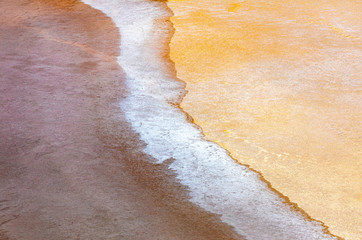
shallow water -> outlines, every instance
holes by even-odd
[[[228,150],[234,158],[261,173],[279,191],[301,207],[313,218],[323,221],[333,233],[348,239],[360,239],[362,222],[361,163],[362,144],[361,137],[362,100],[361,69],[362,54],[361,49],[362,26],[359,18],[362,6],[360,1],[268,1],[201,0],[197,1],[169,1],[168,5],[176,15],[171,18],[176,31],[171,43],[171,58],[175,63],[178,77],[186,82],[188,92],[180,106],[192,116],[197,124],[201,126],[208,139],[216,142]]]

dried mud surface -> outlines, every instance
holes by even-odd
[[[154,165],[149,163],[150,157],[142,153],[143,144],[131,129],[119,107],[119,101],[127,95],[127,89],[124,83],[124,73],[115,60],[119,50],[119,33],[110,19],[100,12],[77,1],[47,1],[5,0],[0,3],[0,115],[0,239],[38,239],[198,239],[243,239],[228,226],[222,223],[218,216],[211,215],[188,202],[188,191],[178,183],[167,165]]]

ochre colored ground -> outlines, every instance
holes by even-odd
[[[361,239],[362,209],[361,155],[362,151],[361,133],[362,105],[361,85],[362,39],[362,25],[360,19],[362,3],[356,0],[340,1],[311,1],[307,0],[251,1],[219,0],[179,1],[174,0],[167,3],[175,15],[172,19],[176,31],[171,43],[171,59],[175,61],[178,77],[187,83],[188,93],[180,106],[192,116],[197,124],[201,126],[208,139],[216,142],[230,151],[234,158],[260,172],[276,189],[296,203],[312,217],[325,223],[332,233],[351,240]]]

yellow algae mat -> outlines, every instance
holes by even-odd
[[[284,0],[275,1],[191,0],[172,0],[167,3],[174,13],[172,20],[176,31],[171,41],[171,58],[176,64],[177,76],[187,83],[188,93],[180,106],[193,117],[196,123],[202,127],[207,138],[226,148],[234,158],[260,172],[271,185],[303,209],[312,217],[325,223],[332,233],[351,240],[361,239],[362,214],[361,155],[362,151],[361,132],[362,109],[361,80],[362,46],[361,42],[362,24],[360,17],[362,2],[355,0],[338,1]]]

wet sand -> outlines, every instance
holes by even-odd
[[[361,27],[360,15],[361,3],[357,1],[291,1],[287,0],[273,1],[202,0],[198,1],[169,0],[168,4],[175,15],[171,19],[176,30],[170,45],[170,55],[176,66],[178,78],[186,82],[188,92],[180,106],[192,116],[196,124],[201,126],[207,138],[228,150],[235,159],[261,173],[271,185],[314,218],[325,223],[332,233],[350,240],[362,239],[361,151],[362,147],[361,136],[362,101],[361,88]]]
[[[124,83],[124,73],[115,60],[119,50],[119,34],[111,20],[102,13],[76,1],[49,1],[5,0],[0,3],[0,109],[0,239],[34,240],[45,239],[175,239],[209,239],[243,239],[228,226],[222,223],[219,218],[204,211],[188,202],[188,192],[177,182],[172,172],[168,170],[168,163],[157,165],[150,164],[149,156],[142,153],[144,146],[125,119],[119,107],[119,101],[127,95],[127,88]]]

